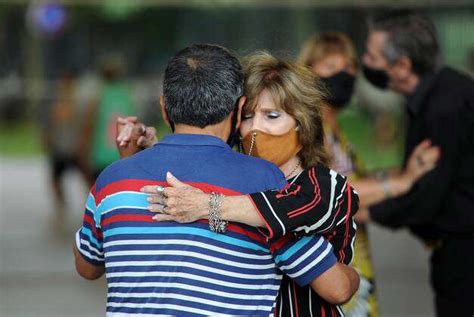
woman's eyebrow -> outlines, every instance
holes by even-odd
[[[260,108],[259,110],[263,112],[279,111],[280,111],[279,109],[275,108]]]

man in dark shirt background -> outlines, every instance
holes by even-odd
[[[474,316],[474,211],[474,82],[471,78],[447,67],[441,67],[439,47],[432,22],[419,14],[404,12],[388,16],[376,19],[371,22],[366,46],[367,50],[363,58],[365,76],[371,83],[380,88],[387,88],[407,96],[406,112],[408,122],[405,149],[405,158],[419,142],[428,139],[441,150],[441,157],[436,168],[421,179],[406,195],[396,198],[390,198],[390,188],[384,183],[387,200],[370,208],[367,216],[376,223],[393,228],[409,227],[411,231],[433,249],[431,260],[431,280],[436,296],[435,297],[437,316]],[[418,157],[418,164],[425,164],[423,157]]]

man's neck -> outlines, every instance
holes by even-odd
[[[181,134],[190,134],[205,135],[214,136],[221,139],[225,142],[227,142],[229,135],[228,129],[226,129],[220,122],[220,124],[209,126],[202,128],[181,124],[176,124],[174,133]]]

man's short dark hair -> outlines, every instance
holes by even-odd
[[[413,71],[419,75],[434,71],[438,68],[440,59],[440,52],[434,25],[430,19],[418,13],[411,11],[401,10],[403,11],[390,11],[369,20],[369,31],[378,31],[387,33],[388,37],[383,49],[383,54],[390,63],[394,63],[401,57],[406,56],[411,60]]]
[[[243,94],[244,84],[244,77],[240,61],[226,49],[217,45],[203,44],[196,44],[179,51],[169,62],[166,69],[163,86],[165,105],[170,120],[175,124],[184,124],[201,128],[221,122],[234,110],[238,100]]]

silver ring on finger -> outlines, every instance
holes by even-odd
[[[156,189],[157,193],[163,195],[165,188],[166,187],[161,186],[157,186]]]

